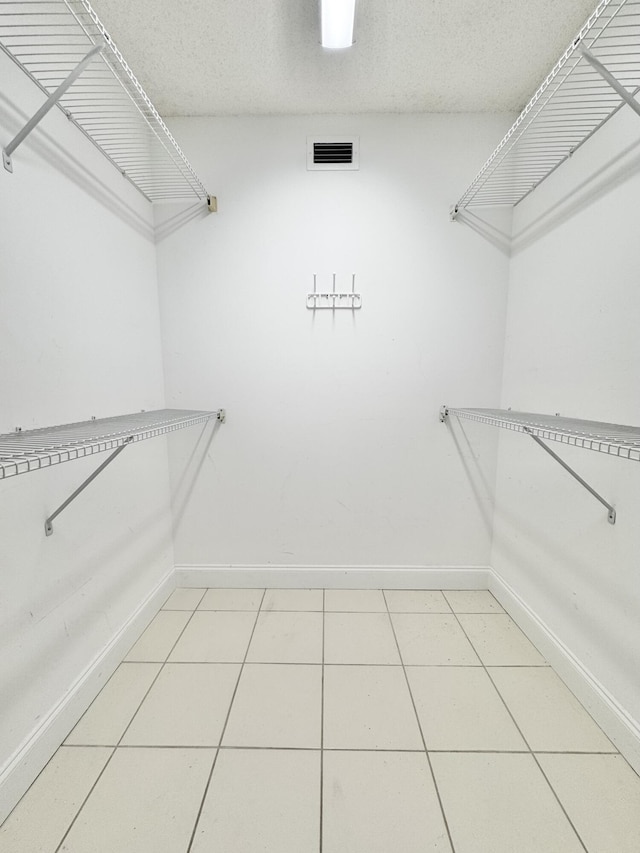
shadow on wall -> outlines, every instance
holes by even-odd
[[[194,445],[175,486],[172,486],[172,497],[173,525],[174,533],[178,529],[191,496],[204,462],[213,441],[221,425],[220,421],[216,419],[207,439],[206,435],[209,430],[209,422],[206,422],[197,440]]]
[[[567,591],[564,601],[555,603],[580,615],[579,628],[585,638],[592,639],[596,635],[605,648],[614,648],[617,644],[616,634],[620,624],[604,620],[595,621],[593,612],[581,610],[579,601],[607,601],[621,614],[629,611],[629,597],[624,588],[611,583],[599,564],[594,561],[589,562],[567,548],[565,543],[559,538],[551,539],[543,526],[534,527],[530,520],[512,509],[501,506],[495,510],[497,523],[494,532],[493,554],[498,552],[503,561],[517,567],[521,575],[527,577],[532,588],[537,590],[541,599],[548,598],[551,577],[546,566],[561,566],[562,576],[562,587]],[[632,668],[627,672],[631,678],[637,679],[635,659],[631,656],[617,660],[621,669]],[[603,536],[613,535],[613,530],[606,520],[606,516],[598,515],[592,524],[598,524]],[[550,628],[563,640],[563,625],[550,624]],[[593,673],[606,685],[605,673]],[[635,613],[629,616],[630,624],[636,625]],[[541,502],[547,500],[547,496],[541,492],[539,496]],[[504,574],[505,581],[511,583],[510,575]],[[494,569],[502,573],[492,560]],[[580,600],[577,593],[576,589],[580,589]]]
[[[493,514],[492,509],[495,499],[493,486],[488,481],[480,465],[473,447],[462,425],[458,423],[462,436],[469,451],[467,455],[457,437],[450,418],[446,418],[445,425],[454,442],[461,463],[465,471],[484,526],[490,538],[493,530]],[[469,459],[473,462],[475,473],[470,464]]]
[[[507,257],[511,256],[511,236],[486,220],[473,213],[467,208],[461,208],[457,214],[456,221],[465,224],[494,246]]]
[[[193,204],[189,203],[186,209],[182,208],[172,216],[165,219],[155,227],[155,240],[156,244],[161,242],[194,220],[203,220],[212,215],[204,201],[199,201]]]
[[[32,150],[57,172],[63,175],[76,186],[144,238],[153,243],[154,235],[152,223],[126,203],[110,186],[101,180],[88,168],[76,159],[48,133],[37,127],[23,144]],[[30,117],[18,110],[10,100],[0,93],[0,124],[8,137],[22,129]],[[20,147],[15,154],[14,171],[20,170]],[[7,172],[4,177],[9,181],[12,176]],[[118,174],[115,166],[110,166],[114,171],[114,177]],[[120,180],[126,180],[121,175]]]
[[[75,595],[82,595],[83,611],[74,620],[74,628],[78,628],[78,622],[94,623],[102,617],[109,638],[122,626],[109,625],[106,615],[127,577],[136,577],[139,569],[157,563],[159,554],[168,542],[168,531],[162,534],[163,519],[153,512],[138,523],[133,532],[129,527],[119,536],[114,535],[107,546],[91,555],[90,566],[86,560],[70,569],[65,575],[65,584],[50,584],[40,592],[40,596],[31,600],[29,613],[24,612],[2,624],[2,644],[8,646],[11,639],[15,645],[19,640],[19,636],[29,630],[33,625],[46,619]],[[21,643],[16,658],[16,666],[12,669],[7,668],[3,677],[2,689],[4,697],[19,697],[24,693],[25,673],[29,674],[30,681],[38,678],[43,666],[42,658],[29,643]],[[63,657],[65,649],[70,645],[77,646],[78,637],[70,637],[60,626],[55,638],[50,637],[46,649],[46,664]],[[87,575],[94,576],[102,571],[105,565],[111,565],[114,569],[107,575],[109,582],[101,587],[99,597],[85,598]],[[140,539],[142,533],[150,531],[157,527],[162,528],[144,550],[136,551],[134,560],[127,560],[127,554],[131,553],[132,538]],[[88,654],[92,658],[102,649],[95,649]],[[7,756],[0,756],[0,767],[4,762]],[[41,525],[38,532],[44,537]]]
[[[142,520],[133,527],[128,524],[121,535],[109,534],[108,544],[84,558],[82,563],[72,564],[65,570],[63,582],[56,578],[50,586],[39,577],[32,588],[33,595],[30,601],[29,611],[4,620],[0,624],[0,645],[8,644],[23,630],[43,620],[83,588],[87,581],[87,573],[92,577],[100,574],[103,566],[110,564],[125,565],[127,552],[132,549],[132,540],[138,539],[160,521],[157,512]],[[40,537],[41,546],[37,554],[36,565],[45,575],[47,564],[47,554],[53,554],[59,548],[72,554],[76,551],[75,540],[88,534],[80,528],[73,539],[71,531],[75,523],[71,513],[62,523],[69,525],[66,536],[44,537],[44,514],[36,513],[32,524],[25,528],[24,536]],[[141,565],[150,565],[146,556]],[[33,477],[37,472],[27,475]]]
[[[640,172],[640,142],[634,142],[606,164],[568,192],[553,205],[548,208],[519,232],[514,234],[512,240],[512,253],[515,254],[527,248],[565,222],[614,190]]]

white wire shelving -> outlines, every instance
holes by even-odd
[[[634,99],[640,88],[640,0],[602,0],[546,78],[503,139],[451,211],[454,220],[461,209],[477,206],[514,206],[533,190],[626,103],[640,113],[640,104]]]
[[[25,431],[18,429],[13,433],[0,435],[0,479],[4,479],[110,450],[112,454],[44,521],[45,532],[48,537],[53,533],[53,520],[130,444],[162,435],[214,419],[221,423],[225,423],[226,415],[224,408],[214,411],[163,409]]]
[[[640,427],[542,414],[498,409],[474,408],[456,408],[443,406],[440,411],[440,420],[445,423],[449,415],[527,434],[566,470],[601,503],[607,508],[609,523],[615,524],[616,510],[563,460],[542,441],[550,440],[634,461],[640,461]]]
[[[56,100],[57,105],[133,185],[150,201],[206,200],[211,210],[215,210],[215,203],[143,89],[102,23],[87,0],[0,0],[0,48],[13,59],[42,91],[50,96],[76,72],[77,76]],[[14,143],[4,158],[5,168],[11,171],[11,153],[21,140]]]
[[[215,418],[220,419],[222,410],[212,411],[163,409],[114,417],[4,434],[0,434],[0,479],[4,479],[117,448],[132,443],[158,436]]]
[[[549,415],[507,410],[462,408],[446,407],[446,413],[460,418],[472,420],[511,430],[535,435],[546,440],[550,440],[640,462],[640,427],[615,424]]]

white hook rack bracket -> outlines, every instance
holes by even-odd
[[[321,309],[328,309],[332,310],[345,309],[356,310],[362,308],[362,295],[355,292],[355,274],[352,274],[351,291],[336,292],[336,274],[333,272],[333,286],[331,291],[318,291],[317,284],[317,274],[313,275],[314,285],[313,292],[308,294],[306,300],[306,304],[307,308],[312,310]]]

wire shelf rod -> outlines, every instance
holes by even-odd
[[[0,480],[9,477],[112,449],[128,441],[136,442],[190,426],[215,418],[224,420],[224,410],[209,411],[165,409],[110,418],[0,435]]]
[[[554,441],[634,461],[640,461],[640,427],[534,413],[495,409],[456,408],[443,406],[440,411],[440,419],[443,423],[452,415],[457,417],[527,434],[601,503],[607,508],[609,524],[616,524],[616,509],[608,502],[549,447],[545,444],[546,440]]]
[[[640,427],[542,414],[495,409],[466,409],[446,407],[447,414],[521,432],[527,430],[544,439],[556,441],[640,462]]]
[[[62,98],[58,105],[94,145],[122,172],[118,151],[109,152],[105,137],[99,138],[109,128],[120,141],[145,139],[145,144],[150,146],[148,175],[174,173],[184,189],[182,198],[210,199],[206,189],[87,0],[48,0],[44,2],[26,2],[0,2],[0,46],[48,96],[52,88],[60,84],[83,55],[97,43],[106,43],[102,56],[74,85],[68,96]],[[151,201],[163,201],[161,184],[144,183],[142,175],[130,181]]]
[[[172,145],[174,150],[169,153],[171,157],[177,154],[196,182],[201,188],[204,198],[208,197],[207,192],[180,148],[141,86],[121,54],[113,42],[87,0],[80,0],[83,7],[103,37],[107,41],[120,65],[124,70],[128,78],[128,82],[132,83],[138,94],[152,115],[158,126],[162,129],[164,136],[160,136],[157,131],[155,125],[150,125],[153,131],[158,137],[162,145],[166,147],[165,137]],[[69,0],[64,0],[66,4],[70,9]],[[143,116],[146,120],[146,115],[143,111]]]
[[[478,206],[493,202],[492,187],[505,170],[511,175],[515,166],[531,176],[524,191],[514,191],[511,203],[515,205],[552,172],[623,105],[619,97],[634,98],[640,84],[640,4],[635,0],[602,0],[546,78],[453,209],[454,213],[465,206]],[[603,64],[626,93],[616,92],[583,55],[582,49],[587,49],[597,62]],[[550,141],[549,159],[530,163],[528,141],[532,138],[539,142]],[[560,138],[566,144],[566,151],[556,145]]]

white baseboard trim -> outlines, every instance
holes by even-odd
[[[508,613],[544,656],[561,678],[635,770],[640,775],[640,724],[624,709],[604,686],[582,663],[560,639],[495,570],[490,570],[488,574],[489,584],[488,588]]]
[[[114,672],[131,646],[135,642],[175,587],[175,577],[173,567],[161,579],[102,650],[76,679],[63,697],[43,718],[0,769],[0,824],[2,823],[45,766],[71,730]]]
[[[311,565],[303,566],[217,565],[183,564],[176,566],[176,586],[181,587],[201,588],[207,587],[242,588],[262,587],[283,588],[392,589],[487,589],[489,567],[365,566],[329,566]]]

